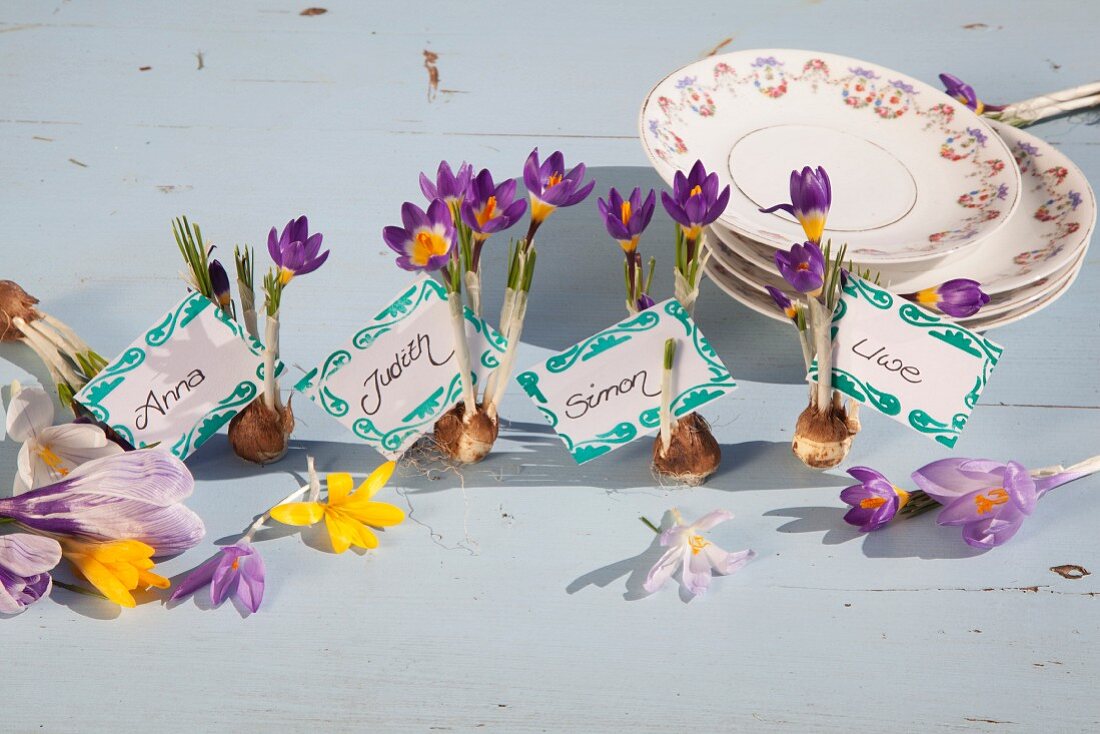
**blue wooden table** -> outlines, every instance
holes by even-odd
[[[1049,495],[1009,546],[977,554],[927,516],[863,537],[841,522],[843,472],[810,473],[790,456],[791,429],[805,402],[797,341],[788,330],[736,304],[707,282],[696,317],[742,387],[706,411],[724,450],[721,472],[701,489],[662,489],[649,474],[647,440],[578,468],[518,388],[510,389],[502,410],[507,422],[491,459],[458,473],[405,466],[382,496],[406,507],[411,518],[366,555],[326,553],[307,533],[263,541],[269,587],[262,611],[250,617],[191,601],[168,608],[154,598],[128,611],[62,590],[1,627],[6,731],[380,730],[385,731],[1095,731],[1100,725],[1100,539],[1100,478],[1085,479]],[[0,197],[4,218],[3,269],[109,357],[184,294],[169,219],[183,212],[200,222],[226,258],[233,243],[263,244],[267,229],[305,212],[333,250],[329,265],[286,293],[281,347],[294,375],[301,374],[407,282],[378,235],[405,199],[419,200],[416,175],[448,157],[516,176],[532,146],[588,162],[602,195],[609,187],[660,186],[636,139],[636,108],[653,82],[714,48],[814,48],[872,60],[928,81],[947,69],[973,82],[988,100],[1010,101],[1095,79],[1100,6],[1089,2],[876,3],[828,1],[652,3],[384,3],[323,0],[325,14],[302,15],[306,2],[106,3],[54,0],[0,8]],[[993,335],[1007,351],[956,452],[1035,465],[1077,461],[1099,451],[1100,251],[1092,249],[1078,283],[1056,306]],[[295,401],[299,422],[288,458],[261,471],[240,462],[220,435],[188,461],[198,483],[191,503],[209,531],[202,546],[160,567],[178,577],[301,482],[307,453],[324,469],[366,472],[380,459],[307,401]],[[556,214],[546,227],[520,366],[525,366],[621,317],[620,255],[598,222],[594,201]],[[754,548],[760,556],[737,575],[715,581],[707,597],[685,604],[672,587],[640,600],[640,582],[658,550],[639,515],[657,519],[674,506],[690,517],[723,506],[737,515],[711,536],[727,549]],[[912,469],[949,452],[869,410],[850,458],[902,481]],[[1100,126],[1081,114],[1035,128],[1100,182]],[[660,257],[657,295],[671,295],[671,224],[660,211],[644,247]],[[4,346],[0,380],[46,378],[27,348]],[[487,254],[487,314],[497,310],[503,257],[499,244]],[[0,443],[0,479],[14,475],[17,444]],[[1094,571],[1069,581],[1049,569],[1070,562]]]

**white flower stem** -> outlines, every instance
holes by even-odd
[[[259,340],[259,336],[257,318],[255,307],[255,295],[252,289],[242,280],[238,278],[237,282],[242,308],[242,319],[247,332],[253,339]]]
[[[93,351],[89,344],[80,338],[73,329],[58,319],[43,312],[41,320],[44,321],[54,329],[68,344],[72,353],[85,353]]]
[[[663,354],[659,419],[660,423],[661,457],[665,456],[670,445],[672,425],[671,405],[672,393],[672,379],[676,346],[676,341],[670,338],[664,343]]]
[[[73,370],[57,350],[53,342],[43,336],[34,324],[30,324],[20,317],[15,317],[12,322],[24,336],[25,341],[36,353],[46,365],[56,383],[66,383],[76,391],[85,383]]]
[[[243,536],[241,540],[251,543],[256,533],[263,528],[266,521],[270,519],[272,512],[276,507],[292,502],[310,490],[310,485],[300,487],[260,515],[250,526]]]
[[[1100,81],[1097,81],[1049,93],[1024,100],[1018,101],[1006,106],[1005,112],[1015,108],[1038,107],[1047,106],[1055,103],[1072,101],[1100,93]]]
[[[267,317],[265,333],[264,350],[264,404],[269,410],[274,411],[281,406],[278,382],[276,376],[276,364],[279,348],[279,316],[278,312]]]
[[[320,494],[320,480],[316,470],[314,457],[307,455],[307,468],[309,483],[309,499],[314,502],[318,501]]]
[[[510,331],[507,335],[507,345],[500,364],[495,372],[492,387],[492,392],[486,394],[486,409],[490,417],[495,417],[497,413],[497,408],[502,400],[508,384],[520,343],[526,315],[528,296],[526,291],[519,291],[516,295],[514,302],[513,315],[510,321]]]
[[[469,347],[466,338],[464,310],[460,292],[448,291],[448,301],[454,338],[454,348],[460,374],[465,411],[464,420],[469,420],[477,411],[476,397],[471,376]]]
[[[831,401],[832,384],[831,380],[832,360],[831,321],[823,306],[817,297],[811,296],[807,300],[810,325],[813,335],[818,368],[818,380],[816,396],[816,403],[819,410],[823,412],[829,409]]]
[[[480,270],[476,271],[466,271],[464,277],[468,302],[470,308],[476,317],[481,318],[481,275]]]
[[[1100,92],[1093,95],[1072,100],[1052,103],[1021,106],[1012,105],[1002,111],[995,113],[996,118],[1012,124],[1033,124],[1045,119],[1076,110],[1100,105]]]

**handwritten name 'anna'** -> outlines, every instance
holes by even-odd
[[[362,385],[367,389],[360,402],[361,408],[366,415],[375,415],[382,407],[384,389],[402,376],[406,370],[419,360],[425,357],[431,365],[436,367],[444,365],[450,361],[454,355],[454,349],[441,360],[432,352],[431,336],[421,333],[404,348],[394,354],[393,361],[384,369],[376,368],[368,376]]]
[[[154,414],[165,416],[173,406],[177,404],[193,390],[204,382],[205,376],[201,370],[196,369],[188,373],[186,377],[175,385],[162,392],[150,389],[143,404],[134,410],[137,415],[134,425],[139,430],[145,430],[149,425],[150,416]]]
[[[596,386],[593,382],[589,387],[595,391],[587,394],[581,393],[576,393],[570,396],[565,402],[566,406],[565,415],[572,419],[579,419],[590,411],[611,400],[629,394],[637,388],[644,396],[652,398],[660,396],[660,389],[651,392],[647,389],[648,371],[642,370],[632,375],[599,390],[595,390]]]

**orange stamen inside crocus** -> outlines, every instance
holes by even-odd
[[[239,559],[235,558],[232,562],[231,566],[232,570],[238,570],[239,568]]]
[[[887,502],[886,498],[875,496],[877,497],[872,497],[866,498],[860,501],[860,507],[863,509],[876,509],[882,506]]]
[[[707,546],[710,545],[709,541],[705,540],[701,535],[693,535],[689,540],[689,545],[691,549],[692,555],[696,555]]]
[[[630,224],[629,223],[632,211],[630,201],[624,201],[621,206],[621,220],[624,225]]]
[[[691,196],[701,195],[702,191],[700,184],[692,188],[689,194],[689,198]]]
[[[62,459],[55,454],[48,446],[40,446],[36,452],[39,457],[47,466],[51,470],[63,477],[69,474],[69,470],[63,466]]]
[[[446,254],[449,249],[448,244],[441,235],[429,230],[422,230],[415,236],[410,257],[411,262],[420,266],[426,266],[432,257]]]
[[[492,219],[495,212],[497,202],[495,196],[489,196],[483,209],[476,214],[476,219],[480,227],[483,226],[491,219]]]
[[[980,494],[975,497],[975,503],[978,514],[984,514],[993,510],[995,506],[1003,504],[1009,501],[1009,496],[1007,492],[1004,488],[995,488],[984,494]]]
[[[555,172],[549,176],[546,184],[545,188],[550,188],[560,184],[563,179],[563,175],[559,172]]]

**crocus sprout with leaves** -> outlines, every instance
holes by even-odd
[[[708,173],[700,160],[697,160],[687,175],[678,170],[674,176],[672,194],[663,191],[661,197],[663,207],[676,224],[674,282],[675,296],[690,314],[694,314],[694,306],[697,299],[703,267],[710,256],[703,228],[712,223],[723,213],[730,197],[730,189],[728,185],[719,190],[719,179],[717,173]]]
[[[643,518],[643,522],[660,535],[660,544],[668,549],[651,569],[644,584],[644,589],[651,594],[660,589],[676,572],[680,571],[680,583],[685,592],[693,597],[704,594],[709,587],[713,575],[729,575],[738,570],[756,556],[755,552],[750,549],[733,552],[726,551],[705,538],[703,534],[734,517],[728,510],[715,510],[689,524],[684,521],[675,507],[671,512],[675,523],[662,532]]]
[[[60,400],[63,405],[72,406],[72,397],[105,367],[108,363],[63,322],[37,308],[39,301],[12,280],[0,280],[0,342],[21,342],[27,345],[43,363],[55,385]]]
[[[912,472],[912,479],[919,489],[911,492],[893,486],[882,474],[866,467],[856,467],[848,472],[862,482],[841,492],[841,499],[852,507],[844,519],[864,532],[880,530],[896,517],[911,517],[939,506],[938,525],[961,527],[963,540],[972,547],[985,550],[1004,544],[1014,536],[1027,518],[1034,513],[1038,499],[1055,488],[1100,471],[1100,455],[1066,468],[1060,465],[1031,470],[1016,461],[1001,462],[983,459],[951,458],[932,462]]]
[[[947,94],[978,114],[1018,127],[1023,127],[1075,111],[1100,106],[1100,82],[1093,82],[1004,105],[988,105],[979,99],[973,87],[952,74],[941,73],[939,77]]]
[[[580,203],[593,188],[594,182],[585,183],[583,163],[566,172],[562,153],[556,152],[541,163],[536,149],[528,156],[523,173],[531,204],[516,197],[517,182],[511,178],[498,183],[487,169],[474,174],[472,166],[463,162],[456,173],[447,162],[440,162],[434,183],[425,173],[420,176],[421,190],[430,201],[426,210],[407,201],[402,207],[402,225],[383,228],[383,240],[396,254],[397,267],[414,272],[438,272],[446,290],[462,387],[462,402],[443,415],[435,425],[435,441],[446,455],[465,464],[479,461],[491,450],[499,429],[497,413],[520,342],[536,260],[534,237],[542,223],[558,208]],[[498,368],[486,381],[480,400],[474,385],[466,333],[466,314],[463,302],[463,290],[472,317],[481,318],[482,253],[489,238],[514,226],[528,209],[531,213],[527,237],[510,245],[499,331],[508,342]]]

